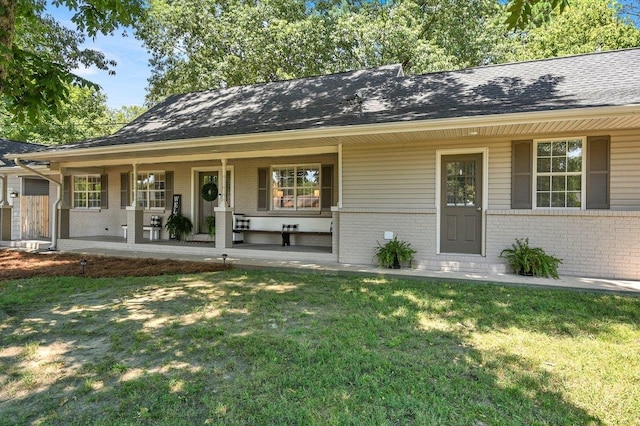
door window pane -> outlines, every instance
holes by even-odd
[[[452,161],[446,163],[446,198],[448,206],[475,206],[476,167],[476,161]]]

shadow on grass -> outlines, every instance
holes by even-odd
[[[564,396],[555,374],[518,355],[480,350],[469,341],[470,333],[515,328],[555,336],[614,333],[618,324],[638,324],[640,312],[638,299],[576,293],[457,284],[321,275],[231,271],[219,274],[145,279],[119,289],[78,293],[0,317],[0,378],[1,382],[0,425],[42,423],[47,424],[411,424],[602,424],[602,420]]]

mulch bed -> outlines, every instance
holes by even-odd
[[[220,263],[211,263],[162,259],[140,258],[130,258],[51,252],[35,253],[10,249],[0,249],[0,280],[16,279],[46,276],[82,276],[81,260],[86,258],[87,262],[83,275],[88,277],[155,276],[169,274],[185,274],[213,272],[229,269],[231,266]]]

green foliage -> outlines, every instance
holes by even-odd
[[[113,133],[142,113],[145,108],[134,106],[125,106],[116,110],[108,109],[106,102],[106,96],[95,88],[82,88],[71,86],[68,90],[68,101],[60,103],[56,112],[48,110],[43,110],[31,120],[16,121],[14,117],[5,106],[0,105],[0,132],[5,138],[44,144],[61,144],[74,142],[86,139],[108,135]]]
[[[216,232],[215,226],[216,220],[215,222],[215,217],[216,216],[212,215],[206,217],[206,223],[208,230],[210,236],[214,237]]]
[[[493,54],[493,47],[502,36],[505,29],[494,24],[502,19],[499,6],[494,0],[410,0],[399,2],[375,2],[335,1],[311,3],[300,0],[266,0],[251,5],[241,1],[203,0],[185,2],[155,0],[150,3],[149,18],[141,22],[137,34],[152,54],[152,71],[148,99],[151,103],[160,101],[171,94],[274,81],[400,63],[413,73],[468,67],[486,63]]]
[[[62,105],[69,102],[69,86],[98,89],[95,84],[74,74],[73,69],[92,66],[112,73],[116,61],[108,60],[102,52],[81,47],[86,35],[93,37],[99,33],[110,34],[121,26],[128,26],[136,23],[145,12],[146,0],[52,0],[53,6],[66,7],[75,12],[71,20],[76,29],[67,28],[45,12],[46,1],[40,0],[18,0],[8,2],[6,13],[0,14],[0,94],[2,103],[17,123],[33,122],[48,114],[57,117]]]
[[[531,23],[521,32],[508,39],[505,56],[501,60],[510,61],[519,61],[588,53],[611,50],[636,47],[640,46],[640,31],[629,18],[623,15],[628,11],[616,0],[572,0],[570,6],[566,8],[562,14],[555,12],[551,13],[552,18],[538,23]]]
[[[559,278],[557,270],[558,264],[562,264],[562,260],[550,255],[546,254],[542,248],[538,248],[530,247],[528,237],[523,240],[517,239],[511,248],[504,249],[501,253],[499,257],[506,259],[514,273],[544,277],[548,277]]]
[[[548,20],[551,11],[558,10],[561,14],[569,4],[569,0],[509,0],[507,7],[509,14],[506,22],[510,29],[524,29],[532,22],[539,20]]]
[[[377,259],[380,266],[385,267],[392,267],[397,258],[400,263],[407,263],[413,260],[413,255],[417,252],[411,248],[410,243],[403,241],[397,239],[397,235],[393,239],[382,245],[378,242],[375,251],[375,256]]]
[[[165,226],[170,235],[175,235],[177,240],[181,240],[185,236],[190,234],[193,229],[193,225],[189,218],[179,213],[174,214],[172,213],[167,219]]]

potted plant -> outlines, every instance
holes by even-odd
[[[206,217],[206,223],[208,230],[209,235],[212,237],[216,236],[215,235],[215,216],[211,215]]]
[[[180,213],[172,214],[168,218],[165,227],[171,236],[175,236],[175,240],[181,240],[182,236],[188,235],[192,232],[193,226],[190,220],[186,217]]]
[[[522,275],[559,278],[557,270],[558,265],[563,261],[547,253],[541,248],[530,246],[528,238],[523,239],[517,239],[511,248],[504,249],[501,253],[499,257],[506,259],[514,273]]]
[[[410,243],[398,240],[396,236],[393,239],[382,245],[378,242],[378,247],[375,248],[375,256],[377,259],[380,266],[397,269],[400,268],[400,263],[407,263],[411,262],[416,251],[410,247]]]

